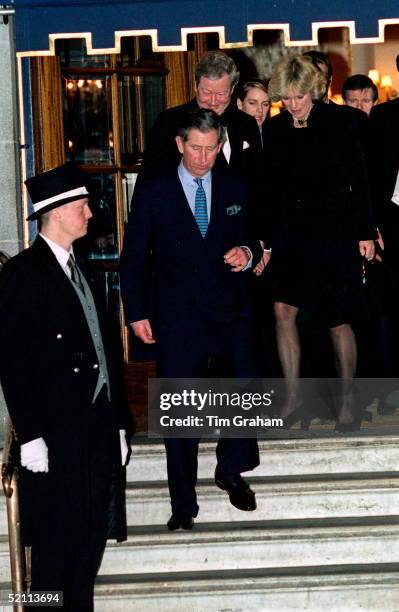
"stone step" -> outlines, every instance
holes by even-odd
[[[141,528],[130,528],[128,541],[120,544],[108,542],[100,572],[107,575],[121,574],[128,569],[133,574],[156,572],[211,571],[223,569],[239,569],[285,567],[308,565],[337,565],[345,563],[399,563],[399,516],[388,517],[320,519],[289,521],[275,521],[207,524],[197,523],[192,531],[167,532],[166,527],[152,526]]]
[[[250,478],[310,475],[353,474],[357,472],[371,472],[380,473],[399,471],[399,436],[392,437],[319,439],[309,440],[260,440],[261,465],[251,473]],[[143,443],[133,445],[133,455],[128,468],[127,479],[133,485],[142,487],[147,496],[148,484],[158,486],[160,481],[166,482],[166,462],[163,444]],[[199,479],[212,479],[215,466],[215,443],[205,442],[200,445],[199,462]],[[0,495],[0,534],[7,534],[7,523],[5,509],[5,497]],[[147,523],[165,522],[169,513],[169,505],[155,520],[150,516]],[[145,513],[144,502],[140,509],[138,518],[134,517],[129,524],[143,524],[139,517]],[[229,507],[229,517],[239,521],[242,513]],[[164,499],[168,501],[168,493],[165,487],[160,491]],[[391,510],[383,510],[381,514],[389,514]],[[218,517],[205,520],[222,520]],[[213,495],[223,495],[215,490]],[[131,488],[128,496],[132,497],[133,493]],[[283,518],[265,516],[265,521],[269,518]],[[133,496],[137,498],[138,488]],[[201,514],[203,520],[203,508]]]
[[[388,612],[399,612],[399,564],[355,565],[346,564],[340,566],[287,568],[206,572],[191,572],[138,575],[133,577],[129,575],[98,576],[95,592],[95,612],[218,612],[225,610],[231,612],[288,612],[292,610],[307,612],[323,612],[326,608],[330,612],[375,612],[381,610]]]
[[[132,574],[230,569],[270,568],[309,565],[336,565],[346,563],[399,563],[399,516],[384,516],[370,518],[348,517],[333,519],[319,519],[288,521],[253,521],[238,523],[216,523],[212,524],[196,523],[193,531],[168,532],[164,526],[130,527],[127,541],[123,543],[108,542],[100,572],[107,575],[120,574],[128,570]],[[0,581],[10,581],[8,540],[3,535],[0,539]]]
[[[198,520],[205,523],[222,522],[281,520],[316,518],[333,518],[349,516],[380,516],[392,514],[392,510],[399,508],[399,475],[395,473],[371,474],[346,474],[326,476],[259,478],[247,478],[256,493],[257,510],[253,512],[243,512],[233,507],[229,502],[227,494],[216,487],[211,480],[199,481],[197,489],[200,511]],[[170,516],[170,505],[168,488],[165,483],[149,482],[147,483],[129,483],[126,492],[127,515],[128,525],[164,525]]]
[[[394,471],[399,469],[399,436],[369,437],[340,437],[334,438],[259,440],[261,459],[260,466],[252,473],[257,476],[277,476],[288,475]],[[148,441],[138,443],[133,440],[132,455],[127,471],[127,478],[130,482],[166,480],[166,465],[165,450],[163,444]],[[199,478],[212,478],[216,463],[215,452],[216,442],[201,442],[199,449],[199,463],[198,468]]]

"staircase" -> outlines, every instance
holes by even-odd
[[[198,492],[200,511],[193,531],[168,532],[165,525],[170,513],[163,445],[145,444],[135,446],[128,473],[127,506],[129,538],[125,544],[110,544],[107,548],[96,586],[96,612],[142,611],[157,612],[241,611],[335,610],[345,612],[358,610],[399,611],[399,437],[357,438],[338,437],[333,439],[261,441],[261,465],[248,477],[257,495],[258,510],[251,513],[240,512],[229,504],[227,497],[212,484],[215,462],[214,443],[203,443],[200,448]]]
[[[128,541],[122,544],[108,543],[96,585],[96,612],[195,612],[206,611],[235,612],[307,610],[318,611],[328,608],[329,612],[378,611],[399,612],[399,437],[338,437],[297,440],[293,439],[261,441],[261,464],[248,478],[257,496],[258,510],[248,513],[241,512],[230,505],[227,496],[214,486],[215,448],[213,443],[202,443],[200,447],[198,497],[200,512],[192,531],[167,532],[165,524],[170,515],[170,507],[163,445],[145,442],[135,445],[128,471],[127,508],[129,531]],[[0,520],[0,589],[9,581],[5,515],[2,510]]]

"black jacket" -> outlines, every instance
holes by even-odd
[[[87,322],[79,298],[46,242],[39,235],[32,246],[19,254],[5,264],[0,274],[0,379],[19,445],[43,436],[49,451],[49,474],[38,475],[23,469],[23,488],[27,500],[22,509],[28,519],[24,526],[29,543],[46,515],[51,514],[55,538],[57,533],[57,525],[73,537],[84,537],[93,511],[90,499],[91,484],[88,480],[87,467],[90,454],[90,434],[95,416],[92,402],[98,376],[97,358]],[[112,401],[110,410],[103,416],[113,433],[112,450],[117,478],[121,477],[120,460],[119,429],[127,426],[127,406],[122,386],[121,359],[108,328],[100,298],[92,275],[80,260],[79,265],[91,289],[96,305],[109,372]],[[41,499],[41,482],[48,481],[43,490],[52,491],[48,499]],[[122,538],[123,528],[116,536]]]
[[[396,234],[399,230],[399,207],[391,201],[393,195],[399,168],[399,98],[373,107],[370,116],[370,145],[368,153],[368,169],[370,177],[374,213],[377,225],[381,228],[389,231],[393,224],[393,230]]]
[[[261,221],[265,243],[270,246],[283,234],[298,227],[303,233],[303,240],[335,241],[344,240],[356,241],[372,239],[376,236],[371,216],[371,204],[364,155],[359,134],[359,128],[352,114],[337,107],[316,101],[311,112],[306,129],[298,130],[293,128],[290,114],[285,111],[265,122],[264,139],[265,186]]]
[[[150,131],[148,144],[145,154],[141,173],[143,177],[152,176],[177,167],[181,157],[176,146],[175,139],[178,129],[183,117],[189,112],[199,108],[195,98],[188,103],[166,110],[159,115]],[[231,149],[231,156],[228,164],[222,150],[218,156],[215,167],[246,179],[252,173],[254,156],[260,153],[261,145],[259,131],[255,120],[239,110],[231,103],[221,116],[227,128]]]

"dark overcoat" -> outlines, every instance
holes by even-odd
[[[120,463],[119,428],[126,428],[127,414],[121,380],[121,361],[113,345],[114,341],[106,322],[102,305],[93,276],[79,260],[79,265],[90,287],[96,304],[109,372],[112,402],[110,409],[98,414],[93,410],[93,398],[98,376],[97,358],[87,322],[79,299],[71,283],[45,241],[38,235],[32,246],[10,260],[4,267],[0,275],[0,379],[18,443],[22,444],[42,436],[49,449],[49,474],[36,474],[21,468],[22,513],[25,544],[35,544],[35,539],[50,531],[54,536],[82,538],[88,533],[98,510],[94,505],[96,498],[96,478],[101,481],[101,470],[109,471],[112,465],[112,491],[117,497],[109,502],[116,513],[112,517],[112,537],[123,540],[125,532],[121,486],[123,473]],[[100,472],[94,477],[89,467],[98,463]],[[106,451],[105,436],[110,440]],[[92,461],[96,452],[99,458]]]
[[[370,144],[368,152],[369,174],[371,181],[374,214],[376,223],[380,229],[387,244],[388,250],[392,252],[397,263],[399,259],[399,251],[397,238],[399,229],[399,206],[392,202],[392,198],[399,170],[399,99],[395,99],[374,107],[370,114]]]
[[[332,105],[316,101],[309,117],[307,130],[293,130],[290,112],[285,111],[265,122],[264,139],[265,174],[266,180],[263,205],[260,209],[263,216],[264,240],[267,245],[274,246],[280,235],[295,227],[299,218],[306,218],[306,225],[302,223],[300,241],[319,240],[322,244],[329,240],[355,242],[374,239],[375,233],[371,212],[371,201],[359,123],[354,114]],[[306,146],[302,149],[295,143],[301,135],[306,136]]]

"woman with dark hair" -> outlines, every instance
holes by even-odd
[[[270,113],[270,109],[271,105],[267,89],[267,85],[265,81],[258,79],[254,80],[248,81],[243,85],[238,94],[237,105],[239,109],[256,119],[260,132],[263,147],[263,126]]]
[[[291,424],[301,416],[300,398],[298,392],[301,350],[296,320],[300,309],[305,309],[308,315],[317,316],[329,327],[337,372],[343,383],[342,389],[348,388],[356,370],[356,341],[350,324],[356,312],[357,300],[361,287],[361,257],[371,260],[374,256],[374,241],[375,233],[371,220],[367,179],[360,145],[352,118],[335,107],[320,102],[326,85],[325,76],[315,68],[307,57],[286,58],[277,66],[269,84],[269,94],[272,101],[282,101],[285,111],[266,122],[264,148],[268,190],[265,206],[265,245],[272,248],[273,295],[279,357],[287,384],[287,397],[280,415]],[[338,430],[349,429],[355,424],[348,397],[344,396],[338,412]]]

